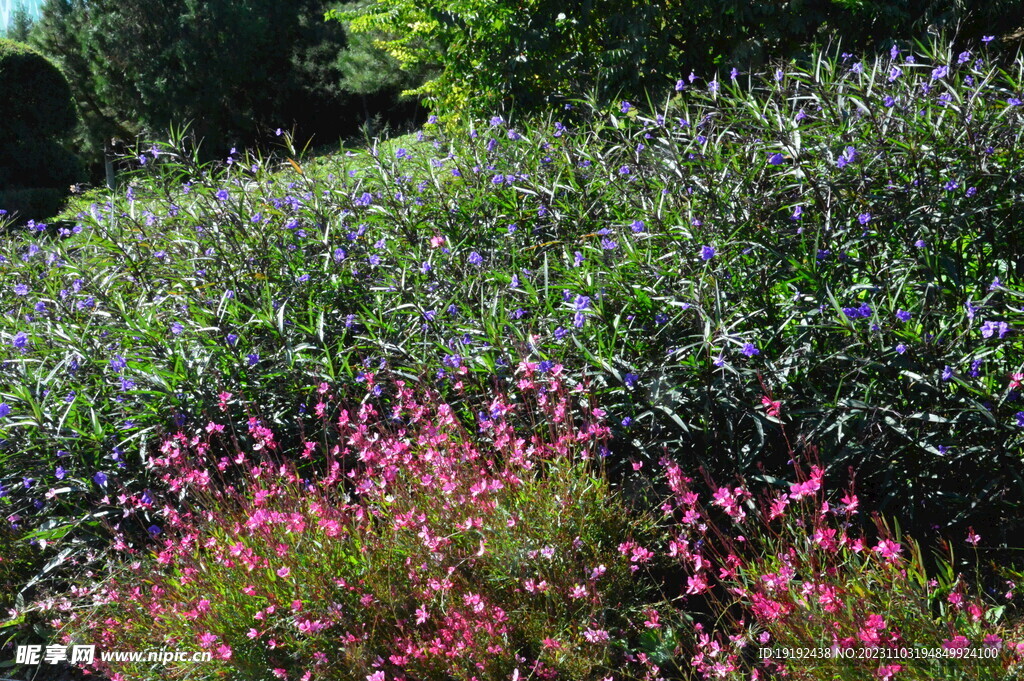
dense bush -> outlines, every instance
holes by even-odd
[[[31,605],[26,612],[46,619],[59,643],[94,642],[100,650],[208,652],[211,662],[113,661],[94,665],[113,680],[174,678],[321,679],[739,679],[1019,679],[1024,652],[1015,583],[1001,583],[987,595],[946,560],[930,571],[917,544],[875,518],[876,532],[864,532],[860,499],[851,485],[841,496],[826,493],[822,468],[795,460],[795,483],[775,489],[738,480],[725,485],[694,481],[679,464],[663,459],[649,477],[662,479],[669,494],[656,515],[629,501],[600,473],[608,430],[582,385],[569,391],[561,365],[546,374],[526,361],[515,369],[516,390],[495,386],[489,408],[464,420],[432,390],[421,394],[385,373],[366,373],[363,399],[347,407],[326,382],[310,392],[318,427],[295,460],[282,462],[275,433],[252,417],[247,426],[257,445],[242,449],[228,425],[214,418],[198,432],[169,435],[147,459],[170,493],[132,494],[109,481],[109,494],[121,494],[118,526],[148,525],[149,542],[118,534],[115,557],[101,578]],[[975,547],[983,540],[971,529],[965,543]]]
[[[437,75],[418,89],[440,114],[469,113],[480,115],[503,111],[530,112],[591,91],[603,105],[617,98],[644,100],[648,93],[662,93],[684,72],[707,73],[715,69],[762,67],[769,58],[806,55],[810,44],[840,43],[849,51],[887,49],[893,40],[911,41],[942,29],[956,32],[958,41],[974,42],[995,26],[1014,28],[1024,25],[1024,8],[1013,0],[956,2],[948,1],[863,2],[851,0],[812,0],[794,3],[762,1],[637,2],[633,0],[461,0],[457,1],[377,0],[345,12],[336,10],[328,15],[352,21],[353,30],[384,34],[379,43],[407,69],[435,68]]]
[[[130,515],[164,513],[149,530],[161,538],[151,552],[141,552],[122,541],[123,560],[107,580],[53,604],[66,641],[91,640],[113,649],[143,650],[164,645],[212,651],[213,664],[111,664],[106,670],[115,679],[221,678],[227,670],[240,678],[415,679],[600,678],[641,679],[652,668],[636,657],[657,639],[642,622],[672,620],[648,572],[659,562],[648,547],[656,538],[656,518],[627,506],[599,472],[598,445],[607,432],[585,396],[570,394],[557,376],[542,378],[524,367],[520,389],[509,395],[495,394],[490,412],[479,417],[477,433],[468,432],[437,394],[420,396],[402,382],[368,376],[366,402],[353,408],[338,404],[326,382],[313,395],[326,438],[307,442],[305,458],[327,453],[318,473],[302,473],[277,458],[273,432],[253,419],[248,426],[264,446],[211,462],[210,441],[230,434],[223,423],[211,422],[197,439],[181,433],[164,441],[149,461],[187,506],[132,497]],[[512,427],[512,413],[545,413],[554,426],[552,432],[525,432]],[[238,485],[226,488],[222,476],[243,473]],[[390,405],[379,413],[373,406],[381,392]]]
[[[897,53],[872,63],[820,57],[809,70],[783,66],[766,74],[694,84],[650,116],[626,101],[577,129],[549,119],[515,130],[498,118],[448,137],[438,131],[319,163],[269,162],[234,156],[226,167],[203,166],[161,145],[139,149],[142,169],[122,194],[98,196],[54,244],[22,239],[2,243],[0,407],[0,477],[7,511],[53,519],[43,538],[94,527],[110,500],[98,480],[112,480],[140,493],[155,481],[141,464],[150,442],[172,428],[203,425],[228,389],[227,416],[244,446],[254,445],[245,423],[254,415],[276,431],[285,452],[300,452],[311,415],[305,390],[312,380],[357,387],[367,371],[386,366],[414,377],[426,372],[448,393],[462,379],[467,392],[459,407],[473,413],[487,400],[483,387],[525,355],[544,372],[561,360],[579,385],[586,381],[614,421],[609,466],[614,478],[642,478],[632,467],[664,457],[779,483],[789,475],[790,443],[818,442],[829,477],[855,469],[864,505],[899,516],[909,530],[982,528],[988,548],[1013,543],[1020,528],[1023,353],[1020,338],[1021,252],[1021,117],[1019,75],[988,66],[981,46],[972,53],[934,55],[924,64]]]
[[[83,167],[80,160],[62,145],[77,122],[68,82],[57,68],[39,53],[24,45],[0,39],[0,90],[6,94],[0,98],[0,173],[0,208],[20,216],[22,220],[47,218],[57,213],[70,185],[82,179]]]
[[[864,532],[859,498],[851,485],[842,496],[826,493],[823,470],[817,464],[804,471],[797,461],[797,481],[786,490],[756,490],[744,483],[710,484],[687,477],[679,466],[669,465],[664,473],[673,492],[670,511],[679,521],[669,542],[669,553],[678,558],[687,575],[686,598],[704,598],[713,603],[692,627],[692,667],[702,679],[747,679],[770,678],[856,680],[871,678],[914,680],[1017,679],[1024,668],[1024,627],[1019,615],[1019,591],[1012,581],[987,589],[976,573],[961,574],[953,570],[953,550],[947,543],[934,570],[916,542],[893,531],[876,515],[871,534]],[[958,545],[970,550],[984,540],[972,528]]]

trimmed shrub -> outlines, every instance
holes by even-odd
[[[59,69],[40,53],[27,45],[0,39],[0,92],[5,93],[0,99],[0,140],[5,144],[15,141],[40,137],[44,138],[65,135],[76,124],[76,118],[69,84]]]
[[[71,184],[84,179],[84,166],[75,155],[62,146],[61,142],[72,130],[77,121],[69,85],[60,70],[39,53],[27,46],[0,39],[0,92],[5,93],[0,100],[0,207],[24,220],[48,218],[58,212]]]

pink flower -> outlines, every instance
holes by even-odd
[[[1001,637],[994,634],[989,634],[984,637],[983,642],[985,646],[992,647],[1000,647],[1002,641]]]
[[[774,418],[779,418],[781,411],[781,401],[773,401],[767,396],[762,396],[762,404],[765,408],[767,415]]]
[[[383,671],[379,671],[366,676],[366,681],[385,681],[386,677],[385,673]]]
[[[290,568],[286,567],[282,567],[275,572],[279,577],[284,578],[288,577],[290,573]]]
[[[880,666],[876,672],[877,676],[884,681],[894,678],[897,673],[902,669],[902,665],[896,664],[887,665]]]
[[[420,625],[429,619],[429,612],[422,606],[416,610],[416,624]]]
[[[891,540],[883,539],[875,546],[874,551],[891,562],[895,562],[899,559],[901,548],[900,544]]]
[[[951,639],[943,640],[942,647],[945,649],[952,649],[957,650],[967,648],[971,645],[968,639],[962,635],[957,635]]]
[[[217,657],[222,660],[229,660],[232,655],[232,649],[227,645],[220,645],[217,649]]]
[[[573,600],[583,598],[587,596],[587,590],[585,586],[577,584],[578,585],[574,585],[569,594],[570,598],[575,599]]]
[[[605,630],[587,628],[583,633],[585,639],[591,643],[600,643],[607,642],[610,638],[610,634]]]
[[[205,632],[198,637],[200,645],[204,648],[209,648],[217,641],[219,637],[209,632]]]
[[[703,575],[701,574],[688,576],[686,593],[688,594],[695,595],[703,593],[707,591],[709,587]]]
[[[974,528],[970,526],[967,537],[965,541],[970,544],[976,546],[981,539],[981,537],[975,533]]]

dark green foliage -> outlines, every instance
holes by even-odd
[[[793,3],[776,0],[699,0],[695,2],[622,0],[380,0],[357,9],[332,15],[351,21],[355,29],[385,36],[385,47],[405,68],[435,68],[439,75],[420,89],[438,114],[449,115],[466,110],[480,116],[498,110],[528,112],[564,98],[591,91],[602,104],[619,98],[644,99],[645,93],[660,93],[692,71],[703,77],[716,70],[757,68],[771,58],[800,57],[811,44],[835,43],[852,52],[888,50],[893,40],[912,41],[943,29],[965,43],[978,40],[982,34],[1019,27],[1024,21],[1024,3],[1006,0],[862,2],[858,0],[801,0]]]
[[[0,523],[0,546],[4,547],[0,555],[0,612],[6,613],[10,609],[15,608],[17,595],[21,589],[41,568],[40,552],[34,549],[21,537],[21,533],[6,523]]]
[[[0,118],[3,122],[0,132],[0,141],[5,143],[30,137],[47,137],[63,134],[75,124],[75,115],[68,83],[59,70],[37,51],[25,45],[6,40],[0,40],[0,92],[5,93],[0,99]]]
[[[0,39],[0,91],[6,94],[0,98],[0,193],[0,208],[19,215],[21,219],[45,219],[55,214],[70,185],[83,179],[83,167],[81,161],[61,144],[77,123],[68,83],[57,67],[40,54],[27,46]]]
[[[180,0],[157,3],[139,0],[49,0],[44,7],[37,41],[44,51],[58,59],[69,76],[86,125],[81,144],[96,158],[105,141],[113,137],[129,140],[146,130],[152,135],[164,135],[169,127],[190,124],[192,133],[203,145],[207,158],[224,155],[230,147],[277,140],[272,133],[278,128],[294,129],[296,138],[325,142],[353,132],[365,117],[362,105],[349,99],[338,60],[346,45],[345,27],[322,19],[327,5],[323,0],[288,2],[257,0],[251,2]]]

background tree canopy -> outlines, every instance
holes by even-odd
[[[59,61],[70,81],[83,118],[82,148],[95,155],[105,140],[115,137],[127,139],[145,130],[160,135],[170,126],[188,122],[208,152],[222,152],[232,144],[250,144],[278,128],[297,127],[298,137],[327,141],[355,130],[371,113],[395,108],[397,93],[409,84],[386,54],[376,58],[371,85],[356,93],[345,89],[346,30],[343,26],[322,20],[329,5],[321,0],[299,0],[284,3],[273,0],[172,0],[156,3],[138,0],[48,0],[33,38],[41,49]]]
[[[618,97],[641,98],[645,92],[661,91],[691,71],[706,76],[717,67],[759,65],[771,57],[796,57],[810,45],[836,39],[841,28],[843,49],[862,52],[877,48],[888,50],[895,38],[905,42],[943,28],[966,40],[974,40],[996,28],[1021,26],[1024,5],[1010,0],[952,2],[948,0],[903,0],[881,2],[857,0],[698,0],[686,3],[665,0],[378,0],[355,10],[333,11],[328,16],[350,22],[353,30],[385,36],[376,42],[408,69],[433,69],[435,76],[417,90],[437,112],[451,115],[464,110],[482,114],[503,109],[534,110],[548,102],[590,93],[607,102]]]

